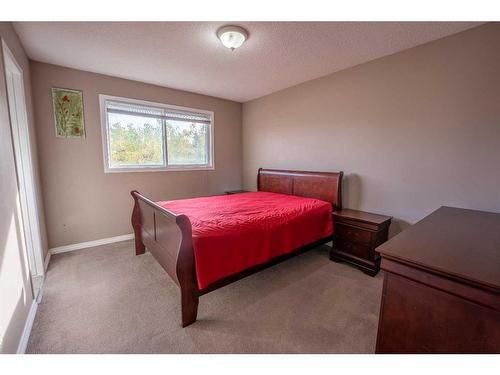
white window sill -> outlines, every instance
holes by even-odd
[[[146,167],[142,167],[114,168],[105,168],[105,173],[123,173],[144,172],[165,172],[194,171],[215,170],[215,166],[207,166],[209,167],[201,166],[195,166],[191,167],[187,166],[181,166],[177,167],[149,167],[151,168]]]

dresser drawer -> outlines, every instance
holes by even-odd
[[[334,225],[334,230],[336,238],[339,238],[368,245],[372,244],[372,232],[346,225],[344,224],[338,223]]]
[[[354,242],[348,240],[341,237],[339,238],[335,238],[334,246],[336,250],[367,260],[373,260],[373,252],[369,246]]]

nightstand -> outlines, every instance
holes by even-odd
[[[232,190],[228,191],[225,191],[225,194],[228,195],[243,193],[247,192],[249,191],[243,190]]]
[[[334,234],[333,246],[330,252],[330,260],[337,262],[346,262],[354,265],[370,276],[374,276],[380,271],[380,256],[374,249],[386,241],[388,237],[388,230],[392,219],[391,217],[355,210],[345,209],[333,212]]]

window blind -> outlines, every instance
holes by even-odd
[[[211,124],[211,119],[208,114],[188,111],[181,111],[165,108],[128,103],[106,100],[106,109],[108,113],[112,113],[129,115],[153,118],[157,119],[199,123],[207,124]]]

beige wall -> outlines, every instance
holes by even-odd
[[[21,219],[19,210],[18,189],[10,123],[2,52],[0,47],[0,198],[0,332],[0,353],[11,353],[16,352],[33,299],[26,253],[22,246]],[[11,24],[4,22],[0,22],[0,37],[8,46],[24,73],[25,94],[31,138],[33,162],[35,170],[35,180],[38,181],[38,172],[36,156],[36,138],[31,100],[31,96],[29,62],[22,46]],[[39,186],[36,186],[39,198],[39,209],[42,233],[43,247],[46,254],[47,244],[45,232],[43,208]]]
[[[132,233],[130,218],[132,206],[131,190],[136,189],[155,200],[219,194],[228,189],[241,188],[241,104],[212,97],[81,71],[36,62],[32,62],[33,94],[37,123],[39,155],[48,232],[49,246],[54,247]],[[215,171],[104,173],[98,94],[112,95],[215,111]],[[54,123],[51,102],[51,87],[61,87],[83,90],[86,139],[63,139],[55,137]]]
[[[342,170],[347,174],[343,190],[345,207],[392,215],[398,220],[391,230],[393,234],[409,223],[413,223],[442,205],[448,205],[500,212],[500,23],[489,24],[361,65],[254,100],[243,105],[243,166],[244,186],[255,189],[255,169],[265,167],[335,171]]]

